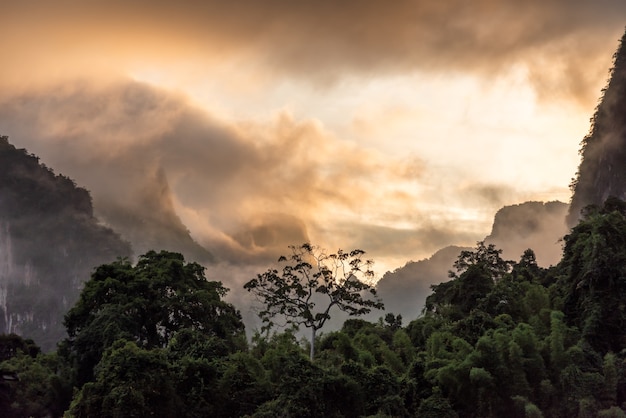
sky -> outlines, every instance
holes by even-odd
[[[570,200],[569,184],[581,159],[577,152],[610,71],[613,53],[626,26],[626,2],[615,0],[479,0],[475,1],[275,0],[88,1],[66,0],[46,2],[28,0],[1,5],[0,45],[4,60],[0,70],[0,133],[92,192],[96,213],[113,224],[113,205],[141,212],[174,211],[195,239],[224,263],[261,263],[285,253],[288,245],[309,241],[331,250],[361,248],[376,261],[379,274],[429,256],[446,245],[472,245],[489,234],[494,215],[500,207],[530,201]]]

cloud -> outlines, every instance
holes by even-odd
[[[296,1],[140,0],[129,2],[61,0],[54,2],[10,2],[0,15],[0,40],[6,64],[0,67],[0,134],[9,134],[11,141],[40,156],[45,163],[91,190],[98,216],[140,239],[136,223],[160,224],[169,235],[192,237],[225,263],[212,266],[216,274],[231,278],[232,289],[286,250],[287,245],[309,240],[329,249],[359,247],[388,268],[429,254],[446,244],[471,245],[483,237],[493,214],[500,206],[523,200],[523,178],[506,186],[493,182],[492,173],[504,174],[512,162],[508,146],[518,138],[494,133],[493,145],[477,151],[475,129],[468,123],[460,133],[450,128],[457,120],[433,117],[433,113],[464,101],[453,78],[458,74],[476,76],[479,95],[488,84],[499,92],[516,74],[531,82],[539,99],[565,98],[589,104],[595,101],[612,52],[623,29],[626,3],[620,0],[445,1],[395,0]],[[407,96],[424,95],[417,114],[410,98],[383,106],[379,89],[352,102],[361,85],[366,93],[368,80],[392,80],[378,89],[393,87],[393,76],[431,87],[422,91],[398,82]],[[396,141],[397,157],[390,157],[343,140],[327,130],[346,111],[344,122],[356,136],[386,141],[381,149]],[[128,75],[192,92],[192,87],[214,95],[201,103],[219,110],[221,101],[236,117],[200,110],[183,95],[128,80]],[[466,100],[471,120],[506,123],[520,110],[500,104],[521,100],[497,96],[488,112]],[[403,151],[406,141],[439,143],[442,157],[437,161]],[[416,133],[415,117],[436,123],[442,130]],[[298,116],[275,109],[296,100]],[[255,99],[268,111],[261,116],[250,110]],[[420,279],[419,298],[425,297],[430,279]],[[460,164],[442,161],[449,153],[464,157]],[[150,246],[165,240],[157,227]],[[310,117],[317,112],[326,116],[325,124]],[[336,91],[348,96],[338,107]],[[524,126],[528,118],[516,119]]]
[[[401,254],[406,257],[409,253],[413,252],[412,258],[416,258],[421,255],[430,254],[452,243],[459,242],[472,242],[476,236],[473,232],[457,230],[448,225],[419,225],[412,228],[395,228],[387,226],[349,223],[338,227],[348,244],[354,247],[367,243],[367,251],[385,258],[390,257],[394,258]],[[401,262],[407,262],[405,257]]]
[[[510,186],[503,184],[484,184],[470,183],[468,184],[462,184],[460,187],[461,191],[470,199],[480,206],[485,206],[491,208],[499,208],[511,200],[515,199],[515,191]]]
[[[0,30],[4,52],[11,62],[0,70],[7,84],[33,83],[37,78],[48,79],[68,74],[124,72],[147,64],[185,71],[210,73],[217,67],[281,78],[286,75],[325,84],[334,82],[347,75],[397,74],[415,71],[496,73],[518,64],[528,66],[530,80],[545,94],[575,96],[588,101],[597,94],[598,71],[602,71],[622,30],[626,4],[620,0],[603,0],[594,2],[562,0],[502,1],[481,0],[470,3],[460,0],[437,2],[398,0],[392,4],[373,0],[320,1],[246,0],[235,2],[188,0],[177,2],[144,0],[128,2],[66,0],[52,3],[14,2],[4,7]]]
[[[355,238],[348,243],[361,247],[394,234],[392,229],[375,240],[367,231],[370,223],[393,222],[402,217],[402,207],[413,200],[415,192],[410,187],[418,181],[425,170],[424,164],[415,158],[391,159],[335,138],[316,121],[298,121],[283,113],[263,122],[253,121],[231,122],[219,121],[190,104],[184,97],[135,82],[121,81],[109,84],[78,82],[28,92],[0,99],[0,126],[13,142],[40,156],[47,165],[73,178],[92,192],[97,214],[134,242],[142,241],[139,252],[158,244],[166,230],[182,239],[188,227],[193,237],[224,261],[275,259],[290,245],[318,238],[331,248],[338,245],[340,225],[361,216],[372,219],[350,226]],[[140,227],[143,222],[154,228],[148,235]]]
[[[122,80],[110,83],[77,81],[0,97],[0,128],[17,145],[39,155],[47,165],[70,177],[92,192],[97,215],[135,244],[137,253],[174,244],[191,252],[187,257],[208,258],[189,236],[209,250],[217,260],[249,264],[273,261],[291,245],[310,241],[330,250],[360,248],[376,261],[380,274],[415,258],[426,257],[445,245],[471,245],[486,235],[493,215],[502,205],[521,202],[528,193],[503,184],[479,182],[453,167],[433,165],[414,154],[394,158],[337,138],[316,120],[298,119],[283,111],[262,120],[221,120],[190,103],[187,97],[141,83]]]

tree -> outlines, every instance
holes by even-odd
[[[147,416],[164,417],[176,416],[180,411],[180,400],[174,389],[174,377],[163,349],[146,350],[139,347],[132,341],[117,340],[104,354],[102,360],[96,368],[96,381],[86,383],[75,397],[69,411],[69,415],[76,418],[97,416],[102,417],[143,417]]]
[[[610,196],[602,207],[590,206],[585,209],[584,218],[564,239],[565,243],[563,257],[557,268],[560,273],[559,289],[563,296],[563,312],[569,325],[575,325],[581,332],[584,340],[602,355],[608,352],[619,352],[626,347],[626,338],[623,331],[626,320],[626,306],[623,301],[626,296],[626,223],[626,203]]]
[[[486,246],[484,241],[478,241],[475,250],[463,250],[454,264],[457,273],[449,271],[449,278],[458,278],[460,274],[466,271],[472,266],[479,266],[489,272],[496,282],[511,270],[511,266],[515,263],[501,258],[502,250],[496,248],[494,244],[489,244]]]
[[[141,256],[135,266],[125,259],[98,267],[86,284],[77,303],[66,315],[65,322],[69,337],[62,344],[60,352],[75,362],[79,387],[93,378],[93,370],[107,348],[120,339],[135,342],[140,349],[164,348],[176,333],[184,329],[196,330],[210,336],[221,339],[234,350],[243,339],[244,328],[239,312],[230,304],[221,300],[227,291],[220,282],[208,281],[204,275],[204,268],[196,263],[186,263],[181,254],[164,251],[159,253],[151,251]]]
[[[41,353],[41,349],[36,345],[32,339],[25,339],[16,334],[2,334],[0,337],[0,362],[7,360],[20,354],[26,354],[34,358]]]
[[[28,417],[60,417],[69,405],[72,395],[72,388],[69,376],[70,372],[55,354],[39,354],[35,356],[25,352],[19,352],[8,360],[0,362],[0,369],[2,376],[0,380],[0,415],[7,418]],[[5,380],[8,375],[11,379]]]
[[[431,286],[433,293],[426,299],[424,311],[449,316],[456,320],[461,319],[478,306],[479,302],[491,292],[495,284],[502,280],[510,271],[513,262],[501,258],[502,250],[496,248],[493,244],[485,245],[484,240],[477,243],[476,250],[463,250],[453,265],[457,272],[449,271],[449,276],[452,280]]]
[[[310,360],[314,359],[316,331],[322,328],[330,316],[329,312],[335,306],[352,317],[369,313],[372,308],[384,309],[383,304],[376,297],[376,291],[369,282],[373,277],[372,261],[361,259],[365,252],[358,249],[348,252],[340,251],[329,255],[310,244],[306,243],[299,246],[290,246],[292,253],[289,257],[281,256],[278,261],[289,263],[281,271],[272,268],[243,285],[245,289],[253,293],[264,303],[265,308],[258,313],[265,325],[264,329],[269,329],[274,325],[273,318],[280,317],[288,324],[298,327],[302,325],[311,329],[311,337]],[[367,298],[368,292],[374,299]],[[362,276],[366,281],[361,280],[358,276]]]
[[[454,410],[447,399],[438,390],[434,394],[422,401],[417,412],[418,417],[431,418],[458,418],[458,414]]]

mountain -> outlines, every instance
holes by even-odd
[[[118,257],[127,257],[131,255],[131,246],[111,229],[104,226],[94,217],[91,197],[88,191],[77,186],[70,178],[56,174],[39,161],[38,157],[11,145],[6,136],[0,136],[0,231],[0,333],[16,333],[32,339],[45,350],[52,350],[66,333],[62,323],[64,314],[74,303],[84,282],[89,278],[94,267],[114,260]]]
[[[546,266],[558,263],[561,256],[561,247],[560,240],[567,232],[565,221],[568,205],[563,202],[526,202],[517,205],[505,206],[496,213],[490,235],[485,238],[485,242],[503,250],[503,258],[518,261],[525,250],[530,248],[536,252],[538,264]],[[438,251],[430,258],[415,262],[411,261],[393,272],[386,273],[377,285],[377,290],[388,311],[401,315],[408,320],[416,318],[421,312],[426,298],[431,292],[430,286],[449,280],[447,273],[453,266],[461,251],[469,248],[454,246],[449,246]]]
[[[503,251],[503,258],[518,261],[523,252],[529,248],[534,250],[539,265],[546,266],[557,264],[561,258],[562,250],[560,242],[563,236],[567,234],[568,230],[565,220],[567,215],[569,206],[565,203],[556,201],[546,202],[529,201],[516,205],[505,206],[496,213],[490,235],[485,238],[485,243],[492,244]]]
[[[202,263],[209,263],[214,261],[214,255],[191,238],[190,232],[180,219],[175,210],[171,192],[164,170],[157,170],[153,173],[147,175],[148,180],[139,187],[135,189],[132,198],[118,200],[114,198],[96,200],[96,209],[98,217],[105,222],[125,239],[131,243],[135,254],[143,254],[150,250],[158,249],[182,253],[187,259]]]
[[[608,196],[614,196],[622,199],[626,199],[626,34],[622,37],[617,51],[614,56],[614,65],[610,72],[610,79],[593,117],[589,134],[583,139],[581,151],[582,159],[575,179],[572,184],[573,195],[568,220],[569,227],[575,225],[580,218],[580,212],[586,206],[591,204],[601,206]]]
[[[460,252],[469,248],[454,246],[448,246],[438,251],[429,258],[418,261],[411,261],[392,272],[387,272],[377,284],[377,292],[385,304],[386,311],[396,314],[400,314],[405,320],[409,321],[418,317],[422,311],[426,297],[432,293],[431,285],[438,284],[449,280],[447,272],[451,269]]]

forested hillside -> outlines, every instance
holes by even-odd
[[[76,300],[82,285],[96,265],[115,260],[119,256],[131,256],[130,245],[122,240],[111,230],[100,225],[94,217],[91,199],[88,191],[79,187],[70,179],[62,175],[56,175],[33,155],[10,144],[7,137],[0,137],[0,235],[0,331],[7,333],[18,333],[33,338],[45,350],[53,350],[65,334],[62,322],[63,316]]]
[[[239,312],[221,300],[227,290],[218,282],[206,281],[201,265],[186,263],[180,254],[147,252],[135,266],[122,260],[97,268],[78,301],[64,319],[70,336],[60,345],[57,353],[40,354],[30,342],[6,335],[0,342],[5,360],[0,365],[5,376],[18,376],[20,381],[5,381],[0,388],[0,406],[8,416],[58,416],[69,407],[68,416],[85,417],[101,416],[332,417],[624,417],[626,397],[626,281],[626,202],[610,198],[603,207],[588,207],[584,218],[564,239],[563,259],[548,270],[537,265],[534,251],[526,250],[516,262],[503,259],[501,250],[480,241],[474,249],[462,251],[451,267],[450,280],[434,286],[420,317],[404,319],[390,312],[374,323],[359,319],[348,319],[340,330],[318,335],[315,360],[308,359],[308,341],[299,341],[292,332],[279,329],[246,342]]]

